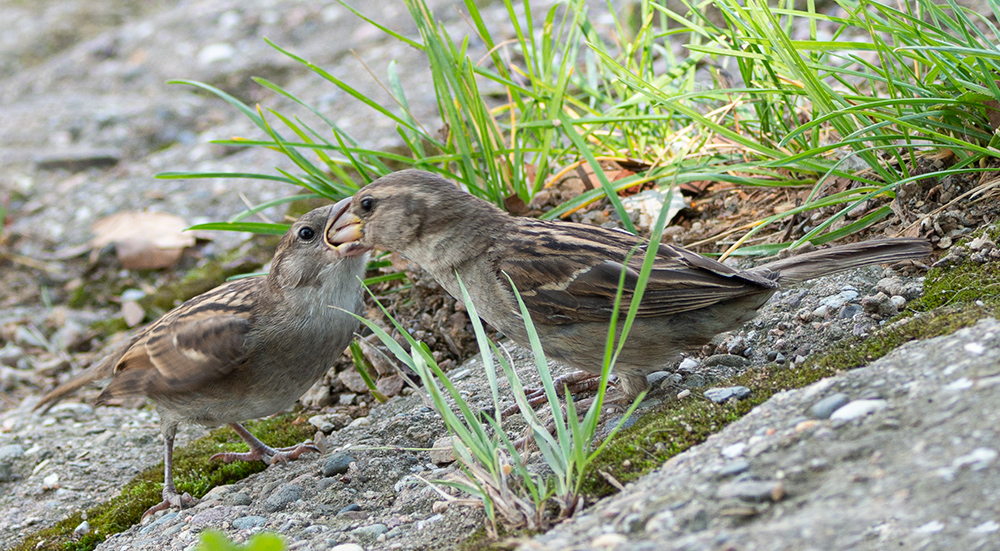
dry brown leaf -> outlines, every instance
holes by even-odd
[[[184,248],[195,244],[195,236],[183,231],[188,227],[188,223],[180,217],[167,213],[131,211],[117,213],[97,221],[92,228],[95,235],[89,244],[97,250],[113,243],[122,266],[129,270],[166,268],[175,265],[180,258]]]

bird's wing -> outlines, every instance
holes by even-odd
[[[260,283],[250,278],[231,282],[190,300],[164,316],[141,333],[116,364],[111,382],[101,395],[99,401],[118,396],[159,394],[186,391],[227,375],[243,364],[249,352],[246,337],[250,329],[251,299],[247,290],[252,286]]]
[[[517,236],[510,237],[509,244],[498,257],[498,276],[505,282],[508,275],[518,290],[536,322],[554,324],[571,323],[577,321],[609,321],[621,275],[625,271],[624,290],[620,307],[620,317],[627,313],[646,250],[646,245],[632,234],[579,224],[532,222],[523,222]],[[737,271],[721,263],[672,245],[661,244],[637,313],[638,317],[654,317],[695,310],[733,298],[763,291],[778,285],[764,276]],[[626,266],[625,258],[634,247],[634,251]]]

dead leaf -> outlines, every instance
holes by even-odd
[[[167,213],[132,211],[117,213],[97,221],[92,228],[95,235],[89,244],[97,250],[113,243],[122,266],[129,270],[166,268],[175,265],[180,258],[184,248],[195,244],[195,236],[183,231],[188,227],[188,223],[180,217]]]

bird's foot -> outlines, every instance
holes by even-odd
[[[294,446],[276,449],[265,445],[251,448],[250,451],[241,453],[233,452],[218,453],[212,456],[209,460],[220,460],[226,463],[231,463],[235,461],[254,461],[259,460],[268,465],[287,462],[296,459],[304,453],[313,452],[319,453],[321,451],[311,440]]]
[[[160,511],[175,507],[179,509],[192,506],[197,503],[197,499],[194,498],[188,493],[181,494],[176,491],[169,491],[164,488],[163,495],[163,501],[147,509],[141,518],[140,523],[144,521],[148,517]]]

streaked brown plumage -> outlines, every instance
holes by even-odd
[[[249,453],[212,456],[225,461],[260,459],[269,464],[292,459],[317,448],[309,443],[278,450],[266,446],[238,423],[245,420],[271,415],[289,407],[324,374],[349,343],[358,322],[344,310],[355,312],[360,308],[360,279],[366,267],[366,251],[356,247],[337,247],[326,242],[327,231],[348,206],[346,200],[332,206],[317,208],[296,221],[280,242],[268,276],[234,280],[187,301],[149,325],[113,353],[43,397],[35,407],[44,411],[72,392],[93,381],[111,378],[96,403],[123,396],[145,396],[154,402],[161,417],[165,462],[164,501],[145,514],[173,506],[180,507],[194,500],[188,495],[180,495],[174,487],[172,473],[172,446],[177,427],[181,421],[213,426],[227,423],[250,445]]]
[[[331,227],[330,242],[346,246],[350,243],[396,251],[420,265],[455,298],[461,297],[456,273],[461,277],[483,319],[524,346],[529,341],[508,278],[518,289],[530,313],[546,355],[591,374],[600,373],[611,312],[626,254],[638,247],[627,265],[626,282],[619,320],[623,322],[645,253],[645,242],[630,233],[575,223],[512,217],[492,205],[460,190],[456,185],[430,173],[410,169],[382,177],[355,193],[348,215]],[[924,239],[882,239],[809,252],[742,271],[673,245],[661,244],[630,336],[614,368],[625,398],[633,398],[648,386],[645,375],[664,366],[681,352],[699,347],[721,332],[734,329],[755,316],[757,310],[781,287],[860,266],[924,257],[930,253],[930,244]]]

